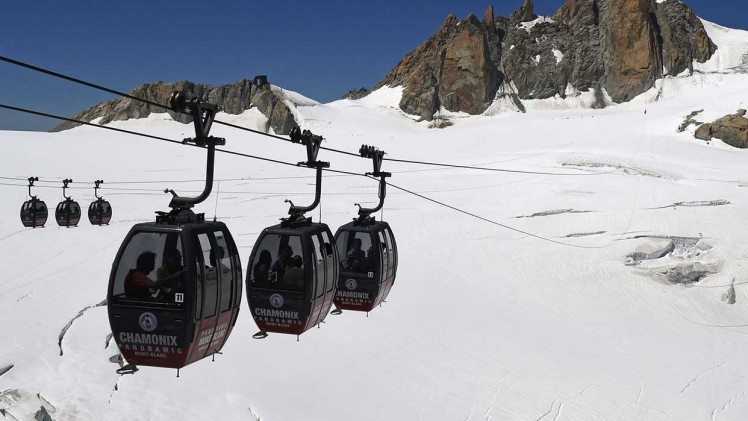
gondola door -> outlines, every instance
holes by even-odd
[[[238,316],[239,304],[237,297],[241,297],[241,268],[237,250],[229,250],[229,243],[234,245],[233,241],[227,242],[226,236],[230,236],[228,230],[224,231],[217,230],[212,233],[212,238],[215,242],[209,258],[210,267],[206,267],[206,278],[217,277],[219,286],[218,315],[217,325],[209,345],[208,354],[216,353],[222,348],[229,336]]]
[[[387,255],[387,262],[383,269],[383,274],[385,270],[387,274],[382,276],[384,279],[382,288],[381,301],[385,301],[394,283],[396,275],[397,265],[397,247],[394,238],[388,225],[380,232],[380,236],[386,239],[386,250],[383,250],[383,255]]]
[[[220,295],[219,280],[215,272],[211,273],[209,264],[214,248],[214,241],[210,232],[198,231],[193,234],[193,238],[197,264],[196,272],[197,276],[197,294],[195,318],[196,324],[195,334],[193,341],[192,352],[188,360],[188,364],[201,359],[208,355],[212,344],[214,334],[219,321],[218,306]]]
[[[334,265],[329,263],[334,263],[334,252],[327,232],[323,231],[319,233],[313,233],[310,237],[312,244],[312,255],[309,261],[313,262],[312,270],[314,274],[314,278],[313,295],[311,296],[312,306],[308,326],[311,327],[320,323],[325,319],[331,307],[334,296],[334,286],[337,279],[337,274],[334,270]]]
[[[325,271],[325,295],[323,305],[323,319],[329,312],[334,300],[338,279],[338,263],[337,250],[334,246],[331,239],[331,233],[324,231],[321,234],[322,245],[320,250],[324,257]]]
[[[336,240],[340,262],[340,273],[335,300],[336,307],[343,310],[370,311],[381,301],[382,274],[383,260],[379,249],[373,246],[378,242],[371,236],[377,234],[363,229],[358,231],[350,230],[342,230],[338,232]]]

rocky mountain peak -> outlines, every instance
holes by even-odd
[[[535,20],[538,16],[534,14],[534,4],[532,0],[524,0],[523,5],[516,11],[510,16],[510,21],[516,23],[527,22]]]
[[[173,91],[183,91],[190,96],[219,105],[222,111],[231,114],[240,114],[254,106],[268,118],[266,130],[272,129],[278,134],[288,134],[297,125],[292,111],[270,84],[263,80],[258,85],[255,81],[244,79],[236,83],[215,87],[205,84],[197,84],[187,81],[172,83],[158,82],[151,84],[145,84],[132,90],[127,94],[159,104],[168,104]],[[144,118],[153,113],[168,113],[174,120],[184,123],[191,122],[191,117],[135,100],[126,97],[98,104],[77,114],[74,119],[89,122],[99,118],[99,124],[131,119]],[[55,127],[52,131],[62,131],[78,126],[76,123],[66,122]]]
[[[496,24],[495,22],[495,18],[493,5],[489,5],[487,9],[484,14],[484,18],[483,21],[484,25],[490,28],[494,28]]]
[[[494,100],[508,96],[522,110],[521,100],[552,98],[594,92],[595,106],[604,107],[610,101],[625,102],[653,87],[656,79],[693,70],[693,61],[706,62],[717,49],[707,35],[701,22],[686,4],[677,0],[566,0],[554,17],[537,17],[532,0],[524,0],[522,6],[508,18],[494,15],[493,6],[488,7],[481,22],[473,15],[461,21],[451,14],[433,37],[407,55],[377,86],[404,86],[404,93],[400,105],[404,111],[430,120],[440,108],[477,114],[483,113]]]

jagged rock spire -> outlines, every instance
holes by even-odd
[[[532,0],[525,0],[522,6],[515,12],[511,15],[510,20],[514,22],[526,22],[531,21],[537,18],[537,15],[534,14],[534,4]]]

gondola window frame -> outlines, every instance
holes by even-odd
[[[235,267],[234,263],[231,258],[231,250],[228,250],[228,244],[225,239],[225,235],[223,231],[215,229],[212,233],[217,248],[223,249],[223,256],[219,259],[216,255],[216,269],[219,286],[220,297],[219,300],[219,313],[223,313],[232,309],[234,305],[234,297],[236,294],[233,287],[234,285]],[[219,236],[216,234],[220,234],[220,239],[224,241],[222,246],[219,242]],[[224,279],[227,274],[230,274],[231,279]],[[222,269],[223,265],[227,267],[228,271]]]
[[[392,234],[389,228],[386,227],[384,230],[385,236],[388,242],[388,266],[387,277],[393,277],[397,266],[397,256],[395,250],[394,236]]]
[[[202,296],[203,297],[201,319],[206,319],[211,317],[215,317],[218,313],[218,307],[220,295],[219,280],[217,276],[215,281],[214,296],[212,308],[212,313],[206,313],[211,307],[207,306],[210,297],[209,290],[210,289],[206,271],[207,263],[205,259],[206,252],[203,248],[203,241],[200,236],[204,236],[207,241],[207,244],[211,247],[207,250],[208,256],[213,246],[210,237],[210,231],[200,231],[195,232],[196,242],[196,246],[200,248],[200,253],[195,253],[200,267],[200,273],[203,281]]]
[[[322,242],[318,234],[313,234],[309,236],[312,242],[311,255],[311,261],[313,262],[314,282],[314,297],[320,298],[325,294],[326,288],[325,279],[326,281],[324,254],[321,250]]]
[[[379,230],[377,233],[379,239],[380,245],[379,256],[380,254],[380,264],[379,262],[380,274],[381,274],[379,280],[380,283],[387,278],[390,256],[388,251],[389,249],[386,239],[386,236],[383,230]]]
[[[335,265],[339,264],[335,260],[335,253],[333,250],[334,246],[327,232],[323,231],[321,234],[323,246],[324,248],[323,252],[325,264],[325,276],[326,282],[325,291],[329,293],[337,286],[337,276],[335,272]]]

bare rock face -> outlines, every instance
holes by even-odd
[[[489,37],[482,22],[473,15],[460,22],[455,16],[450,15],[436,34],[416,50],[410,53],[378,84],[377,88],[386,85],[395,86],[402,85],[406,87],[400,106],[405,112],[418,115],[430,120],[442,105],[450,111],[464,111],[475,114],[481,114],[490,105],[503,78],[492,59],[488,41]]]
[[[531,21],[537,18],[537,15],[534,14],[534,5],[532,0],[524,0],[524,2],[520,9],[516,10],[511,16],[509,20],[516,23],[527,22]]]
[[[614,102],[625,102],[653,86],[656,79],[662,76],[662,54],[658,23],[653,14],[654,0],[611,0],[601,8],[601,18],[603,53],[603,59],[607,70],[605,87]]]
[[[663,51],[663,62],[665,73],[674,76],[680,74],[686,70],[693,72],[693,60],[703,63],[710,59],[717,48],[708,36],[700,20],[689,7],[680,1],[669,0],[664,2],[656,4],[656,16],[661,28]]]
[[[197,84],[187,81],[172,83],[158,82],[154,84],[145,84],[129,92],[130,95],[159,104],[168,104],[170,97],[174,91],[184,91],[191,97],[196,97],[204,101],[219,105],[224,112],[231,114],[240,114],[254,105],[269,119],[269,126],[278,134],[288,134],[296,124],[293,113],[272,90],[270,84],[265,84],[259,87],[253,85],[252,81],[244,79],[234,84],[214,87],[204,84]],[[122,98],[102,103],[83,111],[73,118],[87,122],[100,118],[99,124],[146,117],[152,113],[160,113],[167,112],[174,120],[184,123],[192,122],[191,117],[129,98]],[[76,123],[66,122],[54,128],[52,132],[67,130],[79,125]]]
[[[376,87],[402,85],[405,89],[400,105],[403,110],[430,120],[439,107],[476,114],[482,113],[496,96],[499,86],[511,87],[514,101],[555,97],[563,98],[595,89],[596,106],[607,106],[603,90],[616,102],[625,102],[653,87],[655,79],[692,69],[693,60],[704,62],[710,58],[717,48],[708,37],[701,22],[687,5],[677,0],[667,0],[658,4],[655,0],[567,0],[554,17],[538,19],[531,0],[525,0],[523,5],[508,18],[493,15],[493,7],[489,6],[481,22],[473,15],[461,21],[450,15],[435,35],[403,59]]]
[[[364,87],[360,87],[362,88],[351,90],[349,90],[343,97],[343,99],[357,100],[366,96],[371,92],[370,90]]]
[[[712,123],[706,123],[701,125],[697,130],[695,136],[699,139],[708,141],[713,138],[717,138],[730,145],[737,148],[748,148],[748,118],[745,118],[746,110],[741,109],[735,114],[728,115],[717,120]]]

